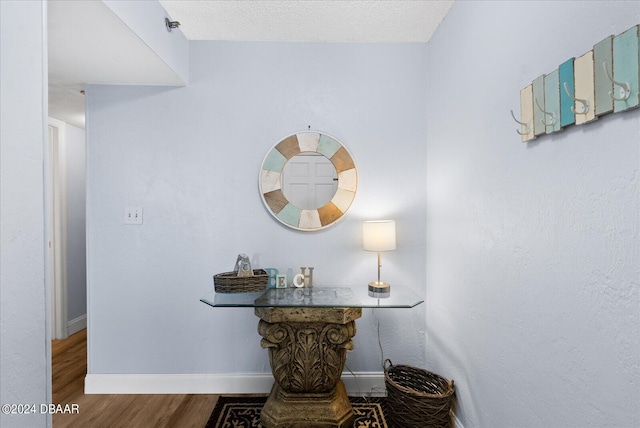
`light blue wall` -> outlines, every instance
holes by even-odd
[[[43,1],[20,2],[16,1],[0,1],[0,234],[0,405],[34,403],[38,405],[36,414],[0,414],[0,427],[45,427],[51,420],[50,416],[39,414],[39,403],[49,403],[51,399],[51,362],[48,323],[48,298],[45,286],[44,170],[47,104],[46,5]]]
[[[89,345],[89,373],[270,373],[267,354],[260,346],[252,309],[213,309],[198,300],[213,288],[212,275],[231,270],[238,253],[248,253],[255,266],[282,268],[314,265],[314,283],[327,286],[365,285],[376,277],[376,255],[361,249],[361,220],[391,217],[398,222],[398,250],[384,255],[384,276],[395,287],[406,287],[424,296],[425,224],[426,47],[422,45],[399,45],[190,42],[190,85],[183,88],[92,86],[87,89]],[[302,233],[285,228],[267,213],[259,195],[258,178],[261,162],[274,143],[286,135],[309,126],[336,136],[349,148],[359,169],[359,191],[348,217],[335,227],[316,233]],[[411,310],[378,310],[385,356],[396,362],[424,366],[425,304]],[[365,310],[347,363],[353,371],[382,371],[371,310]],[[143,226],[123,225],[123,209],[128,206],[143,206]]]
[[[509,109],[519,112],[519,91],[541,74],[550,73],[570,57],[582,55],[608,35],[620,33],[640,22],[640,8],[637,2],[458,1],[428,45],[427,208],[427,361],[434,370],[456,380],[459,420],[464,427],[628,427],[640,425],[640,308],[639,299],[640,255],[639,219],[640,110],[607,116],[591,124],[566,128],[563,132],[522,145]]]
[[[83,129],[67,124],[65,133],[66,137],[65,146],[67,213],[67,291],[68,297],[67,316],[69,321],[76,320],[86,315],[86,215],[86,164],[85,133]]]

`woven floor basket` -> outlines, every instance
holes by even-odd
[[[448,428],[452,426],[451,417],[451,408],[455,390],[453,380],[449,381],[436,374],[420,369],[405,365],[393,365],[390,360],[385,360],[385,382],[387,393],[385,415],[388,415],[390,426],[397,428],[425,427],[432,428]]]
[[[229,272],[217,274],[213,276],[214,284],[215,293],[233,293],[252,292],[263,291],[267,287],[269,276],[265,270],[261,269],[253,269],[253,276],[245,277],[238,277],[236,272]]]

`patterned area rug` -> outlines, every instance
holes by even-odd
[[[266,396],[259,397],[243,396],[234,397],[228,396],[221,396],[218,400],[216,405],[207,423],[206,428],[261,428],[260,417],[260,412],[267,398]],[[383,398],[372,397],[366,400],[360,397],[349,397],[353,407],[355,415],[354,428],[387,428],[387,424],[385,420],[382,408],[382,404]]]

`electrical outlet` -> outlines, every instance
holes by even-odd
[[[124,223],[127,224],[141,225],[143,222],[143,207],[125,207],[124,214]]]

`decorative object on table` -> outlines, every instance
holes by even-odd
[[[287,286],[287,275],[283,274],[278,274],[276,278],[276,288],[286,288]]]
[[[264,269],[252,269],[247,254],[238,254],[233,272],[227,272],[213,275],[215,293],[230,293],[253,292],[262,291],[267,287],[270,276]]]
[[[252,292],[263,291],[267,287],[269,279],[269,275],[264,269],[254,269],[251,276],[240,277],[234,272],[227,272],[214,275],[214,287],[216,293],[233,293]]]
[[[266,396],[221,396],[218,400],[205,428],[233,427],[240,428],[261,428],[260,419],[260,414],[267,398]],[[353,428],[387,428],[388,426],[383,413],[383,397],[348,397],[353,407],[354,415]]]
[[[451,408],[455,392],[454,381],[446,379],[432,372],[406,365],[394,365],[387,359],[384,364],[385,385],[387,392],[387,398],[385,410],[389,424],[393,427],[410,428],[414,427],[429,428],[448,428],[452,426]]]
[[[264,269],[267,273],[269,276],[268,284],[268,288],[277,288],[277,277],[280,271],[276,268],[264,268]]]
[[[311,288],[312,286],[313,288],[313,273],[314,267],[307,267],[307,271],[305,273],[305,287]]]
[[[293,281],[293,285],[298,288],[303,287],[309,288],[313,286],[313,267],[301,267],[301,273],[295,275]]]
[[[288,268],[286,274],[287,280],[286,278],[287,286],[288,287],[293,287],[293,279],[294,275],[293,270],[292,268]]]
[[[238,254],[236,262],[234,269],[234,271],[237,275],[239,277],[253,276],[253,272],[251,268],[251,264],[247,255],[245,254]]]
[[[293,285],[297,288],[299,288],[304,287],[305,279],[304,274],[300,273],[298,274],[296,274],[293,279]]]
[[[343,218],[351,206],[356,194],[358,180],[355,162],[346,147],[335,138],[325,133],[314,131],[302,131],[287,136],[274,145],[264,158],[260,172],[259,181],[260,193],[265,206],[271,215],[283,225],[301,231],[315,231],[327,228]]]
[[[390,294],[390,284],[386,282],[381,281],[380,277],[381,261],[380,253],[384,251],[396,250],[396,234],[395,221],[391,220],[379,220],[377,221],[365,221],[363,224],[363,248],[367,251],[374,251],[378,253],[377,274],[377,281],[370,282],[368,290],[371,297],[388,297]]]
[[[521,126],[515,131],[522,136],[522,142],[528,142],[543,134],[551,134],[571,125],[580,125],[588,123],[605,114],[622,112],[640,106],[640,25],[636,25],[626,31],[616,36],[611,35],[594,45],[593,49],[577,58],[570,58],[559,65],[557,69],[548,74],[539,76],[529,85],[520,91],[520,119],[511,111],[512,118]]]

